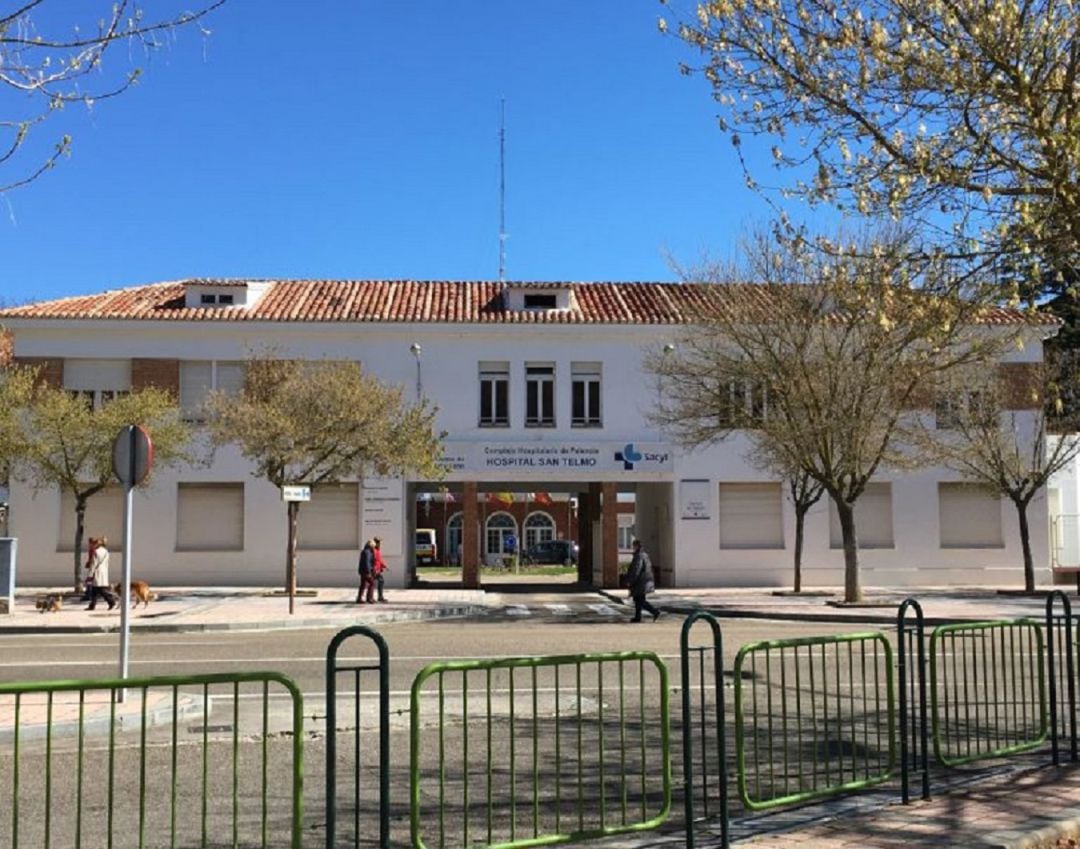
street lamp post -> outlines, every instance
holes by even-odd
[[[416,361],[416,399],[418,403],[421,399],[422,391],[421,357],[422,347],[419,342],[413,342],[410,346],[410,350]]]

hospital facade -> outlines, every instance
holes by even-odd
[[[12,335],[14,361],[39,366],[46,379],[101,405],[118,393],[153,385],[170,390],[194,424],[209,392],[240,389],[245,359],[258,350],[301,360],[353,360],[376,377],[438,406],[437,427],[445,432],[441,479],[373,478],[317,487],[300,511],[299,573],[301,586],[353,584],[357,551],[366,538],[380,536],[392,587],[416,580],[413,544],[416,528],[437,528],[444,558],[460,564],[463,585],[481,586],[480,563],[496,563],[512,547],[570,535],[579,543],[579,579],[596,587],[617,587],[620,553],[636,535],[651,553],[662,585],[678,587],[790,586],[795,515],[783,482],[750,463],[750,436],[741,432],[696,451],[680,447],[649,419],[665,388],[644,366],[645,354],[674,344],[702,298],[699,287],[661,283],[502,283],[498,282],[196,279],[140,286],[1,310],[0,321]],[[287,531],[281,493],[256,476],[235,447],[225,446],[200,463],[159,470],[135,498],[134,572],[155,585],[280,585]],[[941,467],[901,472],[881,470],[856,507],[864,586],[1022,586],[1022,555],[1013,507]],[[74,511],[67,495],[11,482],[9,532],[19,538],[19,583],[60,586],[70,581]],[[836,513],[823,498],[807,516],[803,565],[804,587],[842,585],[843,555]],[[116,487],[91,498],[86,531],[120,540],[121,492]],[[1050,581],[1049,500],[1040,493],[1029,509],[1038,581]],[[1057,328],[1048,325],[1023,328],[1024,339],[999,366],[1020,375],[1042,358],[1042,339]],[[1002,310],[993,321],[1020,326],[1019,317]]]

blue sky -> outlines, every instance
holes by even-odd
[[[0,301],[15,303],[190,276],[495,279],[498,271],[499,100],[506,98],[507,277],[524,280],[674,280],[668,255],[690,264],[703,253],[728,258],[740,233],[768,219],[767,205],[747,188],[729,141],[716,125],[717,109],[703,80],[679,75],[678,60],[695,58],[674,38],[660,36],[655,25],[662,8],[655,0],[370,2],[366,0],[232,0],[211,18],[209,38],[185,30],[167,50],[149,57],[141,84],[121,98],[64,112],[39,139],[67,130],[74,136],[72,157],[28,187],[0,198]],[[107,60],[115,71],[128,59],[119,51]]]

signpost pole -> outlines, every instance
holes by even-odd
[[[148,433],[137,425],[128,425],[121,429],[114,442],[113,449],[113,473],[124,486],[123,537],[121,596],[121,622],[119,676],[121,680],[127,680],[129,672],[130,616],[130,589],[133,570],[133,489],[148,477],[153,461],[153,448]],[[118,702],[126,701],[126,688],[118,691]]]
[[[133,558],[133,495],[136,477],[136,440],[137,432],[135,426],[128,425],[121,437],[128,440],[128,463],[124,483],[122,582],[121,593],[120,678],[125,681],[129,675],[130,622],[129,613],[130,586]],[[121,689],[119,695],[119,701],[123,703],[126,699],[126,689]]]

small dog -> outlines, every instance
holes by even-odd
[[[144,607],[148,607],[149,602],[157,598],[157,594],[151,591],[148,583],[141,580],[133,580],[130,585],[130,589],[132,601],[132,609],[136,608],[141,601],[144,605]],[[113,586],[113,590],[118,596],[122,594],[122,584],[118,583]]]
[[[49,594],[37,599],[35,605],[38,610],[42,613],[50,612],[54,613],[58,613],[62,610],[63,596],[58,594]]]

